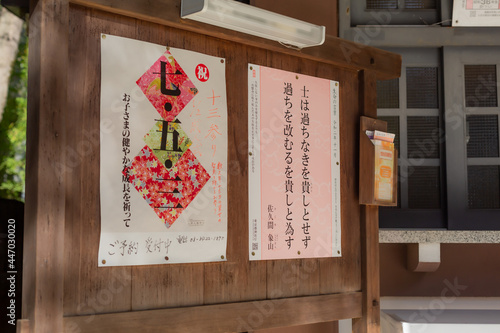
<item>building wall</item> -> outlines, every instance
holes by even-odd
[[[288,16],[318,25],[324,25],[326,28],[326,35],[338,36],[338,23],[337,12],[338,6],[337,0],[310,0],[306,1],[298,0],[250,0],[250,4],[255,6],[261,8]]]
[[[458,297],[500,297],[500,286],[498,282],[500,275],[500,244],[441,244],[441,263],[436,272],[428,273],[419,273],[408,271],[406,267],[406,244],[380,244],[381,296],[440,296],[448,290]]]

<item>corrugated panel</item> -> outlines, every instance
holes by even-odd
[[[389,133],[393,133],[396,135],[394,141],[395,150],[396,148],[398,151],[398,158],[400,155],[400,136],[399,117],[397,116],[382,116],[377,118],[379,119],[387,122],[387,130]]]
[[[498,124],[498,115],[469,115],[467,118],[469,141],[467,145],[467,157],[499,157]]]
[[[436,0],[405,0],[405,8],[408,9],[436,9]]]
[[[398,1],[396,0],[367,0],[366,3],[366,8],[369,9],[394,9],[398,8]]]
[[[377,108],[399,108],[399,78],[394,79],[382,81],[377,81]]]
[[[468,204],[470,209],[496,209],[500,208],[500,195],[499,166],[468,166]]]
[[[426,166],[421,166],[417,167],[409,167],[408,178],[408,201],[410,209],[438,209],[441,207],[440,192],[440,167]]]
[[[497,86],[496,65],[464,65],[464,72],[466,103],[466,107],[494,107],[498,106],[497,95]]]
[[[439,108],[438,95],[438,67],[406,67],[407,93],[407,108],[428,108],[432,109]]]
[[[415,116],[407,117],[407,123],[408,157],[417,159],[426,158],[439,158],[440,154],[439,117],[434,117],[430,116],[426,117]]]

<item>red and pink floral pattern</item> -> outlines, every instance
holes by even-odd
[[[175,130],[180,135],[180,151],[174,150],[171,143],[164,144],[165,150],[158,150],[161,145],[163,128],[155,128],[145,136],[146,145],[123,171],[124,175],[128,177],[129,181],[165,224],[167,228],[171,226],[194,199],[211,177],[188,148],[192,143],[176,121],[177,116],[194,97],[198,91],[192,82],[171,54],[167,50],[136,82],[148,99],[159,113],[161,119],[152,119],[158,126],[162,120],[170,122],[171,130],[167,132],[170,137]],[[165,159],[170,159],[172,167],[168,168],[164,165]],[[149,147],[155,147],[154,151]]]
[[[169,121],[174,121],[177,116],[194,97],[198,92],[198,90],[168,50],[136,81],[136,83],[164,120]],[[162,63],[164,63],[164,89],[170,92],[172,95],[162,93]],[[166,107],[167,103],[170,106]]]
[[[128,175],[130,182],[168,227],[174,223],[183,211],[193,200],[210,178],[211,177],[189,149],[185,152],[177,163],[169,170],[161,163],[149,147],[145,146],[140,152],[132,161],[130,166],[123,171],[123,175]]]

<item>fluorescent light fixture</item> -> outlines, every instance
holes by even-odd
[[[323,44],[325,39],[325,27],[312,24],[235,1],[231,0],[182,0],[181,7],[181,18],[190,19],[209,24],[277,41],[283,44],[301,48],[315,46]]]

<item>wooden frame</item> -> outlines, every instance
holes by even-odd
[[[351,318],[361,316],[361,303],[362,293],[356,293],[303,297],[269,300],[253,302],[234,303],[183,308],[142,311],[127,313],[105,314],[93,316],[83,316],[65,317],[64,321],[66,330],[70,330],[76,326],[84,332],[92,333],[103,332],[115,332],[132,333],[137,331],[137,323],[143,323],[141,332],[226,332],[241,332],[253,330],[255,323],[260,323],[259,327],[269,328],[300,325]],[[164,326],[164,330],[158,329]]]
[[[43,332],[62,332],[64,259],[64,238],[65,200],[64,177],[54,169],[55,164],[63,165],[65,161],[65,150],[66,138],[65,129],[67,98],[66,94],[68,66],[68,19],[69,5],[67,1],[32,0],[30,4],[31,8],[29,46],[29,63],[27,143],[25,228],[24,245],[25,257],[23,275],[23,318],[30,319],[30,331]],[[19,327],[29,327],[23,324]]]
[[[362,269],[362,290],[363,294],[362,303],[362,317],[353,320],[353,333],[380,333],[380,283],[379,260],[379,248],[378,233],[379,229],[378,212],[378,206],[370,205],[361,205],[360,229],[361,245],[361,258],[363,262]],[[361,88],[359,97],[361,113],[365,116],[370,117],[376,117],[376,78],[374,72],[361,71],[359,83]]]
[[[243,328],[241,318],[253,329],[259,329],[355,318],[354,327],[355,332],[379,332],[378,226],[376,206],[359,207],[356,184],[358,164],[357,134],[359,115],[375,116],[375,85],[377,79],[389,79],[399,76],[401,60],[398,55],[330,37],[324,46],[301,51],[287,49],[274,42],[179,19],[180,0],[164,0],[148,3],[130,0],[72,0],[40,0],[31,2],[28,149],[23,317],[19,327],[22,332],[96,332],[113,330],[156,332],[231,332]],[[99,84],[100,52],[98,43],[101,32],[225,56],[227,63],[228,93],[229,125],[229,168],[233,170],[229,180],[229,219],[236,222],[229,224],[228,263],[96,268],[99,231],[99,139],[95,131],[99,128]],[[246,121],[246,88],[246,66],[248,62],[340,80],[343,88],[341,92],[341,130],[343,189],[343,258],[336,258],[248,262],[247,246],[241,246],[247,236]],[[249,321],[254,314],[263,316],[258,325]],[[90,143],[91,150],[81,151],[82,143]]]

